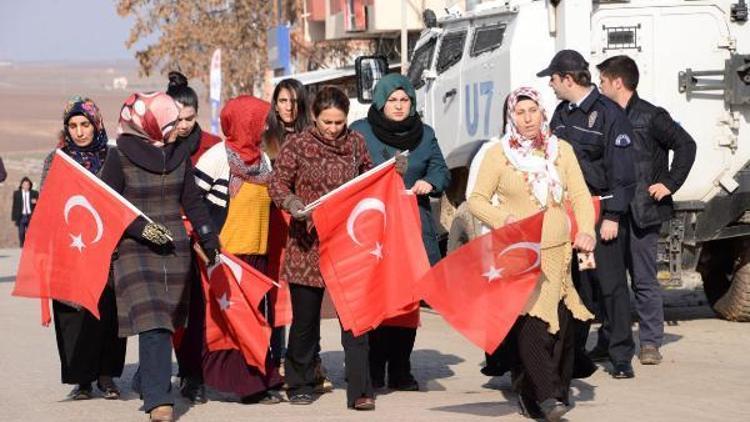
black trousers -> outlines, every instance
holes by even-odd
[[[573,317],[569,310],[560,301],[558,305],[559,331],[554,335],[547,332],[548,324],[539,318],[526,315],[519,317],[513,328],[513,332],[516,336],[520,362],[520,378],[519,385],[521,393],[528,398],[532,399],[539,403],[547,399],[552,398],[569,403],[569,388],[573,370],[575,342],[575,329],[572,323]]]
[[[372,379],[375,384],[385,385],[385,375],[387,370],[389,386],[396,387],[412,379],[410,357],[414,346],[417,330],[413,328],[389,326],[381,326],[369,333],[369,366]]]
[[[317,382],[315,374],[315,359],[320,337],[320,315],[324,289],[315,287],[290,284],[290,289],[293,313],[293,319],[290,329],[285,364],[285,375],[289,395],[304,394],[312,394]],[[342,329],[341,340],[345,356],[345,375],[347,383],[347,407],[353,407],[355,400],[361,397],[374,397],[370,376],[368,358],[369,350],[367,334],[356,337],[350,332]]]
[[[92,314],[85,310],[79,310],[58,301],[53,301],[53,313],[57,345],[61,364],[61,372],[62,382],[66,384],[87,384],[97,380],[98,376],[120,377],[124,366],[126,351],[126,338],[118,338],[118,331],[117,312],[115,294],[113,288],[107,284],[103,291],[98,304],[101,319],[96,319]]]
[[[597,242],[595,250],[596,270],[579,271],[577,265],[573,265],[573,278],[578,292],[587,308],[595,314],[602,323],[599,333],[597,346],[609,351],[610,360],[614,363],[629,363],[634,356],[635,348],[631,330],[630,300],[626,274],[626,263],[629,227],[628,216],[621,216],[618,226],[618,236],[611,241],[603,242],[599,235],[600,225],[596,226]],[[581,353],[585,347],[591,323],[576,321],[576,345],[579,349],[577,353]]]
[[[26,232],[27,232],[30,221],[31,215],[22,215],[19,220],[17,225],[19,238],[19,243],[21,248],[23,248],[25,241]]]
[[[157,407],[163,405],[174,405],[171,380],[172,370],[172,352],[171,331],[164,329],[155,329],[139,333],[139,367],[135,382],[143,397],[145,413]]]

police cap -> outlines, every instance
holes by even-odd
[[[574,50],[565,49],[560,51],[555,55],[547,68],[537,73],[537,77],[541,77],[550,76],[554,74],[562,74],[572,72],[589,70],[588,69],[589,64],[585,60],[581,54]]]

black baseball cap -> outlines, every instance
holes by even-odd
[[[571,72],[588,70],[589,64],[585,60],[581,54],[574,50],[565,49],[558,52],[553,58],[547,68],[537,73],[537,77],[541,77],[550,76],[556,73],[561,74]]]

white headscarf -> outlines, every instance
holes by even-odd
[[[524,173],[534,196],[542,207],[546,207],[548,198],[551,193],[554,202],[561,203],[563,194],[563,188],[555,164],[558,153],[558,138],[551,133],[547,120],[545,110],[539,93],[531,87],[521,87],[509,94],[506,128],[506,132],[501,140],[501,144],[508,160],[515,168]],[[540,135],[537,139],[529,139],[520,134],[513,118],[513,110],[519,101],[519,97],[528,97],[537,104],[542,114],[542,119]],[[535,154],[534,151],[544,151],[544,156]]]

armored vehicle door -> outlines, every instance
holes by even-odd
[[[435,62],[435,72],[437,77],[427,91],[429,107],[425,110],[433,112],[431,116],[425,116],[427,122],[433,126],[443,149],[451,150],[447,145],[457,139],[462,123],[462,60],[465,54],[468,31],[466,26],[444,32],[438,44],[437,55]]]

